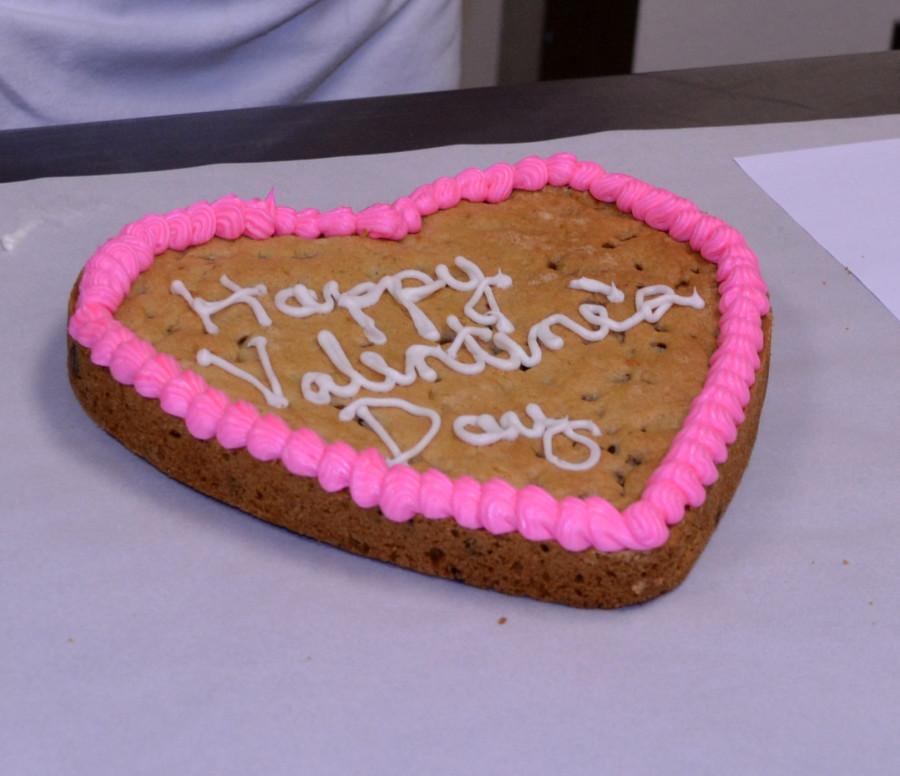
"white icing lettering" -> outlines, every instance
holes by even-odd
[[[562,469],[573,471],[585,471],[596,465],[600,458],[600,446],[592,439],[579,431],[585,431],[594,436],[601,436],[601,430],[590,420],[571,420],[567,417],[559,418],[547,418],[538,404],[529,403],[524,411],[533,424],[528,427],[513,410],[506,412],[498,419],[489,414],[458,416],[452,425],[457,438],[473,446],[488,446],[500,441],[511,441],[521,436],[528,438],[542,438],[544,456],[548,462]],[[553,440],[559,434],[588,449],[588,456],[583,461],[572,462],[561,459],[553,451]]]
[[[601,341],[611,332],[624,332],[644,321],[655,323],[674,305],[702,308],[705,303],[696,291],[690,296],[679,295],[668,286],[656,285],[639,289],[635,295],[635,313],[625,320],[611,319],[604,304],[584,303],[577,308],[584,320],[596,328],[588,328],[561,313],[552,314],[533,325],[527,335],[527,349],[511,338],[507,332],[480,326],[465,326],[454,316],[448,316],[447,324],[456,334],[449,346],[413,344],[405,351],[403,371],[390,367],[379,354],[367,351],[360,356],[360,363],[382,376],[382,380],[374,380],[360,373],[352,364],[335,336],[327,330],[320,331],[317,337],[318,343],[337,371],[349,380],[340,386],[331,375],[321,372],[308,372],[302,377],[301,388],[304,398],[315,404],[328,404],[332,397],[350,398],[363,389],[378,393],[386,393],[398,386],[409,386],[418,378],[431,382],[437,380],[437,373],[428,363],[429,358],[438,361],[453,371],[466,375],[478,375],[489,366],[505,371],[537,366],[541,362],[544,348],[557,351],[564,345],[564,339],[553,331],[553,327],[564,328],[588,342]],[[570,288],[602,292],[611,300],[625,298],[619,289],[588,278],[571,281]],[[462,360],[458,357],[463,349],[471,359]],[[490,352],[481,343],[491,343],[493,347]]]
[[[575,290],[581,290],[604,295],[613,303],[618,303],[624,301],[624,293],[616,287],[614,283],[609,285],[593,278],[583,277],[570,281],[569,287]]]
[[[268,293],[265,285],[261,284],[251,287],[241,287],[229,279],[224,273],[220,278],[220,283],[232,293],[224,299],[216,301],[209,301],[192,295],[181,280],[174,280],[170,286],[170,292],[182,297],[196,314],[200,317],[206,332],[210,334],[216,334],[220,331],[218,327],[212,320],[212,315],[234,304],[242,303],[248,305],[253,312],[258,323],[266,328],[273,323],[257,298]]]
[[[405,400],[392,398],[369,398],[357,399],[339,412],[339,419],[346,422],[359,417],[381,440],[393,456],[386,462],[390,465],[406,462],[413,458],[428,446],[441,427],[441,418],[437,411],[411,403]],[[415,416],[427,418],[430,422],[430,428],[417,444],[405,451],[401,451],[397,443],[371,411],[371,407],[398,409]]]
[[[435,278],[419,270],[406,270],[341,291],[336,280],[325,282],[321,296],[301,283],[281,290],[275,295],[275,307],[288,316],[302,318],[331,313],[338,307],[346,310],[372,344],[383,345],[388,338],[365,311],[378,303],[386,292],[407,311],[418,334],[432,344],[413,344],[405,350],[403,369],[393,368],[379,353],[366,349],[358,359],[375,377],[358,371],[333,333],[320,330],[316,340],[336,371],[347,380],[341,384],[325,372],[306,372],[301,379],[301,392],[309,402],[326,405],[334,398],[352,398],[362,390],[383,394],[421,379],[431,383],[438,379],[432,360],[462,375],[480,375],[488,366],[505,372],[540,365],[544,350],[560,350],[566,341],[553,328],[565,329],[586,342],[599,342],[611,332],[625,332],[642,322],[657,323],[673,305],[703,309],[705,302],[696,291],[684,297],[665,284],[645,287],[635,292],[634,313],[624,320],[611,319],[606,305],[587,301],[577,307],[584,324],[561,313],[551,314],[531,326],[522,345],[510,336],[515,326],[502,312],[493,290],[511,288],[512,279],[501,271],[486,277],[478,265],[460,255],[453,263],[466,276],[459,280],[444,263],[435,267]],[[521,437],[542,440],[544,457],[550,464],[569,471],[586,471],[600,460],[600,447],[593,438],[601,435],[600,429],[589,419],[548,418],[537,403],[529,403],[524,410],[530,425],[511,410],[497,418],[488,414],[458,416],[452,426],[457,437],[469,445],[484,446]],[[393,397],[366,397],[351,402],[338,413],[340,421],[360,420],[375,433],[390,451],[389,465],[409,461],[427,448],[442,426],[439,412]],[[212,302],[192,295],[180,280],[173,281],[169,290],[185,299],[211,335],[219,331],[211,316],[234,304],[248,304],[262,327],[272,323],[257,297],[267,294],[266,286],[240,287],[223,274],[219,282],[233,293],[221,300]],[[203,347],[196,355],[200,366],[215,366],[255,387],[272,407],[283,408],[289,405],[270,360],[265,337],[255,335],[246,344],[256,349],[267,383]],[[457,315],[449,315],[445,322],[453,334],[452,342],[440,344],[441,332],[419,306],[424,299],[445,288],[470,294],[462,309],[473,325],[464,324]],[[429,421],[429,429],[415,445],[403,451],[371,410],[375,408],[397,409]],[[570,282],[568,288],[604,296],[612,304],[624,301],[624,293],[613,284],[583,276]],[[587,450],[587,458],[574,462],[561,459],[553,450],[554,440],[560,434]]]
[[[261,336],[254,336],[247,341],[247,345],[255,348],[264,373],[269,382],[268,386],[261,382],[258,378],[239,367],[204,348],[199,350],[196,357],[198,364],[202,366],[216,366],[228,373],[249,383],[261,393],[269,405],[275,408],[286,408],[290,403],[286,398],[268,355],[266,338]]]
[[[418,334],[426,340],[437,342],[440,338],[440,332],[433,322],[417,305],[444,287],[472,294],[465,306],[466,313],[472,320],[485,325],[496,325],[499,331],[511,332],[514,327],[500,310],[491,287],[509,288],[512,282],[510,277],[500,272],[488,278],[475,263],[463,257],[456,257],[454,264],[468,276],[464,281],[456,279],[445,264],[436,266],[435,278],[417,270],[405,270],[382,278],[377,282],[363,282],[343,292],[336,281],[329,281],[323,286],[321,302],[316,292],[301,283],[276,292],[275,305],[280,311],[292,317],[302,318],[330,313],[337,307],[345,309],[361,328],[369,341],[377,345],[386,344],[387,337],[364,310],[377,304],[386,292],[407,311]],[[487,312],[478,312],[474,307],[483,299],[487,307]],[[416,281],[418,285],[405,286],[403,281]]]

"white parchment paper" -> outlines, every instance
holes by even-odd
[[[457,147],[361,158],[203,168],[108,177],[41,180],[0,186],[0,273],[0,421],[0,772],[11,774],[311,774],[884,773],[900,760],[900,682],[896,668],[900,651],[900,324],[738,168],[736,156],[900,136],[900,116],[788,125],[609,133],[515,146]],[[741,229],[759,255],[775,308],[774,345],[769,391],[755,452],[731,507],[687,581],[675,592],[646,605],[621,611],[582,611],[481,591],[345,554],[263,524],[168,479],[93,426],[71,395],[65,375],[65,306],[70,285],[93,250],[132,218],[230,192],[255,197],[275,187],[280,200],[296,207],[362,206],[406,194],[420,183],[465,167],[565,149],[680,193]]]
[[[882,140],[741,157],[737,159],[742,168],[837,260],[863,282],[900,321],[900,250],[896,237],[900,227],[900,137]]]

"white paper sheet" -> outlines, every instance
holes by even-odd
[[[900,138],[872,142],[848,144],[742,157],[735,159],[749,176],[839,262],[863,282],[896,317],[900,319],[900,153]]]
[[[900,435],[900,328],[889,313],[739,169],[735,156],[900,136],[900,116],[789,125],[608,133],[512,146],[466,146],[358,158],[212,167],[145,174],[31,181],[0,186],[0,235],[15,235],[11,251],[0,251],[0,446],[0,774],[269,776],[347,774],[556,774],[884,773],[899,761],[900,534],[897,441]],[[478,590],[346,554],[262,523],[167,478],[98,429],[75,401],[66,379],[65,310],[70,286],[94,248],[135,217],[227,193],[259,197],[275,185],[280,200],[295,207],[364,206],[408,193],[418,184],[471,166],[566,150],[680,193],[740,229],[759,256],[774,307],[771,377],[756,447],[733,502],[690,575],[675,593],[623,611],[582,611]]]

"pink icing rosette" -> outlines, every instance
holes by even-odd
[[[327,493],[346,489],[361,508],[380,508],[386,519],[403,522],[419,514],[428,519],[452,518],[461,526],[501,534],[517,532],[530,541],[556,541],[569,551],[650,550],[666,543],[670,527],[683,519],[686,509],[702,505],[743,419],[763,347],[762,317],[769,311],[767,288],[759,272],[758,260],[737,230],[682,198],[626,175],[606,172],[600,165],[561,152],[545,159],[530,155],[515,164],[501,162],[483,170],[475,168],[426,184],[391,204],[376,204],[356,214],[346,206],[323,213],[311,207],[297,211],[276,204],[274,195],[249,201],[230,194],[212,203],[201,202],[161,215],[149,215],[123,228],[119,236],[105,243],[86,264],[68,331],[74,340],[90,350],[93,363],[110,368],[113,378],[147,398],[158,400],[165,412],[184,419],[188,432],[200,440],[216,440],[227,449],[242,449],[262,461],[279,460],[293,475],[315,478]],[[328,444],[312,428],[291,429],[278,415],[260,413],[250,402],[233,400],[167,354],[159,353],[113,317],[137,276],[161,253],[202,244],[215,237],[264,239],[273,235],[293,234],[306,239],[362,233],[374,238],[398,240],[421,229],[423,217],[466,201],[500,203],[516,190],[535,191],[547,186],[568,186],[609,204],[689,245],[717,267],[721,313],[719,338],[702,391],[692,402],[687,418],[639,500],[620,511],[600,497],[558,499],[533,484],[519,489],[498,478],[482,483],[467,475],[453,479],[435,469],[422,473],[405,464],[389,466],[378,450],[358,451],[340,440]]]

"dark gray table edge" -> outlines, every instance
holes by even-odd
[[[786,61],[397,96],[43,127],[0,132],[0,181],[169,169],[216,163],[254,162],[379,153],[454,144],[515,143],[619,129],[647,129],[786,122],[900,113],[900,52],[878,53]]]

